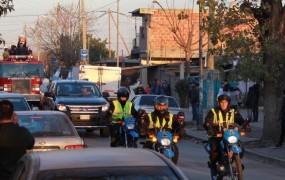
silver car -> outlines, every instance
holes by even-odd
[[[153,179],[158,180],[187,180],[187,178],[178,167],[173,164],[172,162],[161,155],[151,150],[146,149],[124,148],[86,148],[82,149],[53,151],[47,152],[38,152],[25,154],[20,160],[15,170],[12,175],[11,179],[15,180],[22,179],[36,180],[59,179],[102,179],[107,180],[116,179],[145,180]]]
[[[18,122],[20,126],[24,126],[31,132],[35,139],[35,143],[34,147],[31,151],[47,151],[65,149],[75,149],[84,147],[84,142],[82,138],[81,138],[68,117],[64,113],[56,111],[21,111],[17,112],[18,117]]]
[[[160,95],[148,94],[143,94],[141,95],[136,95],[132,100],[134,107],[137,111],[144,110],[146,113],[150,113],[154,111],[154,99]],[[178,118],[184,121],[185,118],[183,109],[181,109],[177,101],[174,97],[170,96],[164,96],[168,98],[169,102],[169,106],[168,111]]]

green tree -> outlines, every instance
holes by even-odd
[[[107,40],[103,40],[103,41],[99,38],[95,38],[91,36],[93,35],[88,35],[89,51],[89,62],[90,64],[94,64],[95,62],[108,57],[109,53],[109,50],[106,48]],[[115,53],[114,51],[111,51],[111,56],[114,57]]]
[[[285,14],[284,7],[281,0],[272,1],[268,0],[255,1],[245,0],[240,4],[233,4],[229,6],[225,0],[214,3],[215,9],[215,15],[213,18],[207,17],[204,21],[204,29],[212,35],[211,42],[216,46],[210,52],[221,58],[217,61],[218,65],[225,65],[233,62],[233,60],[238,60],[238,64],[235,71],[237,77],[244,80],[250,80],[264,83],[264,123],[263,140],[275,140],[279,137],[280,121],[279,114],[282,94],[282,90],[285,86],[285,46],[284,42],[285,36]],[[203,5],[205,11],[207,11],[209,1],[204,1]]]

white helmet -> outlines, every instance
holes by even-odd
[[[44,78],[42,82],[42,84],[49,84],[49,79],[45,78]]]

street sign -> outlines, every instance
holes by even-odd
[[[88,59],[88,49],[81,49],[81,60]]]

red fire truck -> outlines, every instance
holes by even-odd
[[[30,55],[12,55],[14,56],[9,56],[9,58],[0,62],[0,91],[4,92],[8,92],[19,93],[23,95],[30,104],[30,105],[39,107],[40,97],[40,90],[39,88],[42,83],[42,80],[44,76],[44,66],[42,62],[35,59]]]

